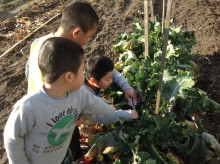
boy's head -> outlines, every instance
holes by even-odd
[[[99,55],[95,55],[97,56],[93,56],[88,59],[87,60],[85,64],[86,79],[88,80],[90,84],[101,89],[105,89],[109,87],[109,86],[112,82],[112,78],[114,67],[114,63],[107,57]]]
[[[40,49],[39,53],[38,64],[41,71],[44,82],[48,83],[52,83],[55,82],[62,74],[66,79],[66,74],[71,74],[74,76],[75,80],[79,82],[81,86],[82,85],[84,81],[84,77],[83,73],[84,67],[84,51],[82,47],[76,43],[68,39],[67,39],[60,37],[53,37],[44,41]]]
[[[96,12],[93,8],[87,1],[81,0],[75,0],[75,1],[71,3],[65,7],[62,13],[61,23],[60,27],[64,30],[67,35],[68,39],[72,40],[76,42],[82,46],[86,44],[91,36],[95,33],[98,25],[98,16]]]

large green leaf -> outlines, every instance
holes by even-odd
[[[90,140],[89,143],[91,147],[89,151],[87,152],[86,157],[88,158],[95,157],[101,161],[102,161],[102,158],[103,152],[106,148],[111,147],[111,152],[116,151],[117,149],[117,144],[115,140],[115,136],[114,138],[115,133],[118,133],[115,131],[110,131],[112,132],[108,132],[102,135],[98,135],[91,137],[90,136]]]
[[[182,107],[182,111],[186,112],[187,113],[192,113],[198,111],[210,111],[218,113],[220,113],[220,104],[219,104],[213,100],[207,97],[207,93],[199,89],[195,88],[189,88],[184,91],[184,93],[185,97],[177,100],[177,104]]]
[[[182,97],[184,98],[185,96],[183,91],[186,89],[191,88],[194,84],[193,77],[190,73],[181,71],[179,71],[177,76],[174,76],[170,77],[171,75],[167,73],[165,77],[163,78],[168,81],[164,81],[163,88],[163,96],[167,98],[171,104],[174,104],[177,97]]]
[[[121,126],[123,139],[116,139],[117,154],[120,154],[118,162],[125,163],[168,163],[179,162],[176,157],[172,154],[167,155],[168,152],[172,152],[187,161],[192,158],[199,158],[209,160],[213,158],[220,158],[219,147],[215,140],[211,137],[207,137],[206,143],[202,138],[202,134],[205,130],[198,119],[193,121],[196,126],[194,130],[190,129],[183,121],[191,118],[193,112],[213,110],[214,111],[220,111],[220,105],[209,98],[205,93],[194,87],[194,81],[198,75],[195,71],[195,67],[190,64],[192,61],[191,49],[195,42],[195,36],[193,31],[182,32],[180,27],[175,27],[171,22],[167,54],[165,64],[165,68],[163,80],[162,93],[160,108],[160,115],[154,115],[156,100],[156,95],[160,69],[163,42],[162,44],[161,22],[156,18],[154,23],[149,21],[149,56],[144,60],[145,51],[144,44],[145,40],[144,33],[144,26],[136,21],[134,24],[134,31],[128,34],[124,33],[117,38],[118,45],[115,47],[117,52],[121,53],[119,58],[120,62],[120,70],[131,86],[135,88],[139,96],[139,102],[136,109],[139,115],[139,120],[125,121]],[[114,103],[121,105],[126,108],[125,104],[120,104],[123,99],[114,99]],[[109,155],[114,148],[109,146],[108,149]],[[100,140],[100,145],[105,143]],[[115,123],[114,128],[118,127]],[[123,97],[123,95],[118,96]]]
[[[220,145],[216,139],[215,140],[214,136],[206,132],[203,132],[202,135],[203,140],[208,144],[209,144],[210,147],[214,150],[216,155],[219,156],[220,156]]]

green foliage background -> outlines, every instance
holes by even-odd
[[[157,91],[162,51],[162,42],[163,40],[161,31],[161,22],[158,17],[155,17],[155,23],[149,21],[149,55],[145,61],[144,56],[145,45],[144,30],[144,26],[136,20],[134,27],[133,33],[129,34],[123,33],[116,38],[117,43],[113,48],[119,55],[119,61],[114,68],[121,72],[125,78],[129,81],[130,85],[135,88],[139,96],[139,102],[136,107],[140,117],[138,120],[129,121],[123,120],[119,123],[111,126],[111,128],[106,129],[106,133],[103,135],[96,136],[92,143],[96,145],[96,150],[92,151],[91,155],[98,154],[99,161],[103,161],[102,154],[103,149],[110,146],[114,147],[114,151],[108,153],[109,159],[112,159],[112,163],[147,163],[152,164],[157,163],[179,163],[199,160],[201,163],[214,158],[220,160],[220,145],[214,137],[206,132],[197,116],[198,112],[205,111],[220,112],[220,105],[207,97],[205,92],[199,89],[194,87],[196,80],[199,75],[199,68],[193,61],[193,56],[191,53],[192,46],[196,44],[195,40],[194,31],[181,31],[181,27],[175,27],[172,19],[170,28],[163,82],[159,116],[155,114],[156,95]],[[122,93],[112,87],[105,92],[105,95],[110,94],[114,96],[114,102],[117,109],[126,109],[130,108],[127,104],[127,100],[125,100]],[[110,133],[115,140],[109,142],[108,141]],[[117,160],[113,160],[114,154],[120,154]],[[95,141],[100,141],[100,137],[102,141],[102,146]]]

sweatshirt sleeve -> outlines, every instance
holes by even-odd
[[[126,119],[131,120],[131,110],[118,110],[116,111],[115,111],[113,115],[109,116],[97,115],[90,112],[85,111],[83,114],[84,114],[89,118],[91,119],[95,122],[99,124],[109,124],[118,122],[122,118]]]
[[[81,88],[84,93],[83,100],[84,100],[82,105],[82,109],[89,111],[95,114],[106,115],[111,115],[114,113],[114,109],[113,106],[108,104],[104,102],[101,98],[94,95],[89,91],[84,87],[86,86],[82,86]]]
[[[116,83],[122,90],[123,91],[127,89],[133,88],[129,85],[129,84],[127,80],[124,78],[122,74],[115,70],[113,72],[113,78],[112,76],[113,83]]]
[[[30,115],[26,115],[20,108],[22,108],[18,105],[14,107],[14,109],[10,115],[5,127],[4,132],[4,143],[7,154],[7,155],[9,162],[9,163],[16,164],[30,164],[25,154],[25,146],[24,139],[26,134],[31,130],[34,125],[34,120]]]

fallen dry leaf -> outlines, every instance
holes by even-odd
[[[32,7],[34,9],[38,9],[41,3],[42,2],[37,2],[39,1],[35,2],[34,3]]]
[[[103,152],[103,154],[108,154],[110,152],[111,153],[115,152],[116,148],[115,150],[115,147],[113,147],[109,146],[108,148],[107,146]]]
[[[15,38],[18,40],[22,40],[23,38],[23,36],[19,35],[21,34],[15,33]]]
[[[20,22],[21,23],[23,24],[27,22],[26,21],[25,19],[21,19]]]
[[[20,30],[19,33],[26,33],[26,30]]]

